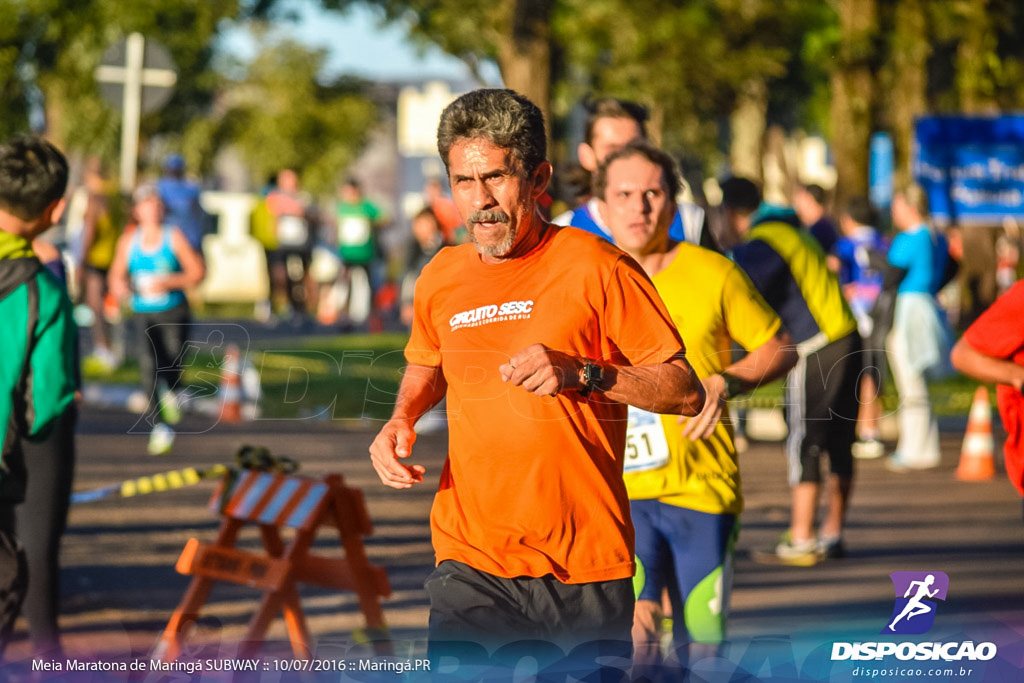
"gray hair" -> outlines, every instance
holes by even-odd
[[[546,135],[543,114],[533,102],[515,91],[504,89],[478,89],[459,97],[442,112],[437,134],[439,155],[448,169],[450,150],[457,141],[465,139],[484,139],[499,147],[510,150],[514,159],[520,163],[523,171],[531,173],[546,160]]]

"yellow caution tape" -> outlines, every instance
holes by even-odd
[[[87,491],[72,493],[71,503],[90,502],[118,494],[124,498],[183,488],[197,484],[204,479],[219,478],[232,469],[252,470],[290,474],[298,470],[299,463],[287,457],[274,456],[264,447],[244,445],[236,453],[234,469],[220,463],[204,470],[192,467],[141,477]]]

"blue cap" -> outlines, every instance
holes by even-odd
[[[168,154],[164,159],[163,164],[163,168],[168,171],[183,171],[185,168],[185,162],[184,157],[180,154],[174,153],[172,154]]]

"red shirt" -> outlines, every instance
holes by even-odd
[[[1019,281],[991,305],[968,329],[964,334],[965,341],[976,350],[986,355],[1014,362],[1019,365],[1024,365],[1024,281]],[[1024,395],[1009,385],[999,384],[997,388],[997,401],[1001,418],[1008,437],[1003,447],[1008,478],[1024,497]]]

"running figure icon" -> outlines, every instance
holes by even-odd
[[[935,582],[934,574],[928,574],[924,580],[911,582],[908,587],[903,597],[910,599],[896,618],[889,624],[888,629],[895,632],[895,626],[900,620],[905,618],[909,621],[913,617],[928,613],[934,608],[923,602],[923,598],[932,598],[939,592],[939,588],[930,591],[929,589]],[[917,586],[915,595],[910,597],[911,592],[915,590]]]

